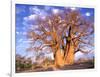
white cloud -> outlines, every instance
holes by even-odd
[[[73,10],[72,11],[76,10],[78,8],[73,7],[69,9]]]
[[[25,31],[23,32],[16,32],[17,35],[27,35],[27,32]]]
[[[86,54],[79,52],[78,51],[75,55],[75,61],[80,60],[78,59],[82,58],[86,59],[84,58],[88,59],[92,59],[94,55],[94,51],[89,52],[91,53]]]
[[[40,14],[40,10],[37,6],[34,6],[29,8],[30,9],[30,13],[35,14]]]
[[[29,23],[33,22],[31,23],[33,24],[35,20],[39,17],[44,20],[48,14],[47,13],[45,9],[41,9],[36,6],[28,8],[30,9],[30,13],[32,14],[28,15],[30,16],[24,17],[24,23],[22,24],[26,24],[28,22]],[[45,8],[48,10],[50,8]]]
[[[28,20],[28,17],[26,17],[22,18],[26,21]]]
[[[77,60],[82,57],[83,57],[83,53],[79,52],[78,51],[75,55],[75,60]]]
[[[24,19],[26,22],[30,21],[34,21],[35,20],[39,17],[41,17],[41,19],[45,19],[47,15],[47,13],[43,11],[42,10],[40,14],[32,14],[27,17],[24,17]]]
[[[22,38],[18,40],[18,42],[22,42],[24,40]]]
[[[52,13],[55,14],[59,13],[59,9],[52,9]]]
[[[42,20],[46,19],[46,16],[41,16],[41,19],[44,19]]]
[[[73,11],[77,10],[79,8],[73,7],[66,7],[64,8],[68,10],[69,9]]]
[[[47,7],[43,9],[41,9],[36,6],[32,7],[30,7],[30,10],[31,14],[34,14],[42,16],[43,15],[47,15],[46,11],[49,10],[49,7]]]
[[[36,14],[33,14],[27,17],[24,17],[24,20],[27,21],[34,20],[38,17],[37,16]]]
[[[37,16],[38,15],[34,14],[29,16],[29,20],[33,20],[37,18]]]
[[[16,32],[17,35],[21,34],[19,33],[21,32]]]
[[[85,14],[86,16],[90,16],[92,15],[88,12],[86,12]]]
[[[26,35],[27,35],[27,32],[24,32],[21,34]]]
[[[28,40],[23,40],[23,43],[30,43],[32,41]]]

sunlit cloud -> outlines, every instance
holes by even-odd
[[[48,7],[45,9],[41,9],[36,6],[32,7],[30,7],[30,10],[31,14],[34,14],[42,16],[43,15],[47,15],[46,10],[49,10],[49,7]]]
[[[73,11],[77,10],[77,8],[73,7],[71,8],[69,8]]]
[[[31,7],[29,8],[30,12],[30,13],[35,14],[40,14],[40,9],[36,6]]]
[[[91,16],[91,13],[87,12],[84,14],[87,16]]]
[[[59,13],[59,9],[52,9],[52,13],[55,14]]]
[[[17,31],[16,34],[19,35],[21,33]]]
[[[45,20],[46,18],[46,16],[41,16],[41,19]]]
[[[38,16],[35,14],[33,14],[27,17],[24,17],[25,22],[26,21],[35,20]]]
[[[18,40],[18,42],[22,42],[24,40],[22,38]]]
[[[21,34],[26,35],[27,35],[27,32],[24,32]]]

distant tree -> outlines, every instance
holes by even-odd
[[[22,55],[16,55],[16,66],[15,64],[16,68],[16,72],[27,70],[32,68],[32,62],[30,58],[26,59],[25,58],[25,57],[20,56]]]
[[[62,13],[63,12],[59,13],[58,13],[47,16],[46,17],[45,19],[41,19],[41,17],[38,17],[37,21],[35,22],[39,22],[38,23],[36,28],[35,29],[33,25],[33,28],[29,30],[28,34],[28,38],[31,39],[32,43],[31,42],[31,47],[26,50],[29,51],[36,51],[41,50],[45,47],[48,47],[52,49],[53,54],[55,62],[55,66],[56,65],[62,66],[66,64],[69,65],[70,65],[74,63],[74,54],[79,51],[83,53],[88,53],[91,51],[89,50],[87,51],[82,48],[89,46],[93,46],[93,39],[94,29],[93,25],[94,27],[94,23],[93,21],[89,21],[83,17],[79,11],[77,10],[68,10],[70,9],[66,10]],[[41,44],[37,46],[36,47],[35,43],[38,42]]]

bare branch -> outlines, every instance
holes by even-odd
[[[91,52],[91,50],[87,51],[81,50],[83,49],[79,49],[79,51],[85,54],[87,54]]]

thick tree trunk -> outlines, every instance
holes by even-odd
[[[55,65],[60,67],[63,66],[64,66],[64,54],[63,50],[59,48],[56,53],[55,56]]]
[[[74,63],[74,47],[73,44],[72,46],[70,42],[67,46],[67,47],[64,60],[65,62],[65,64],[70,65]]]
[[[69,29],[68,36],[66,39],[66,51],[64,56],[64,60],[65,64],[70,65],[74,63],[74,48],[71,38],[72,40],[72,31],[71,33],[72,29],[70,25]]]

